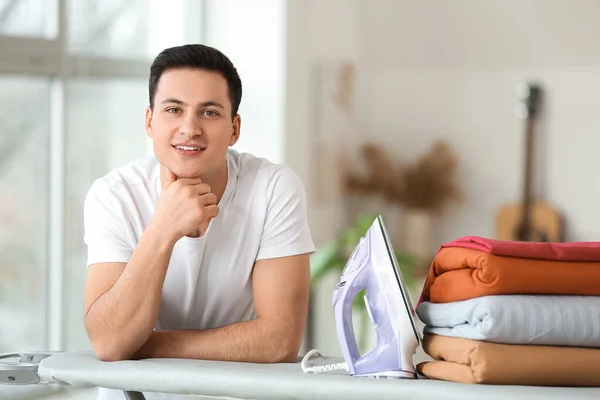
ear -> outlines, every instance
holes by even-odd
[[[240,135],[241,122],[241,118],[239,114],[237,114],[234,118],[232,127],[233,129],[232,135],[230,137],[229,146],[233,146],[238,140]]]
[[[152,111],[149,105],[146,109],[145,114],[145,128],[147,135],[151,138],[153,138],[152,133],[152,124],[151,126],[152,118]]]

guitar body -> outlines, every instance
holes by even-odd
[[[524,237],[524,241],[535,242],[559,242],[563,241],[563,224],[561,215],[549,205],[540,201],[534,201],[530,206],[530,229],[528,237]],[[500,240],[514,241],[522,239],[516,234],[520,225],[524,215],[524,209],[521,203],[507,204],[500,208],[496,215],[496,238]]]
[[[535,85],[523,85],[520,89],[520,101],[518,111],[518,116],[525,121],[525,146],[522,202],[513,204],[508,204],[500,208],[496,216],[496,236],[498,240],[535,242],[559,242],[563,241],[562,219],[559,213],[549,205],[539,200],[535,200],[532,193],[534,132],[541,101],[541,88]]]

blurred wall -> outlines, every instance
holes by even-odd
[[[288,0],[287,21],[287,77],[285,161],[298,173],[305,183],[309,200],[309,214],[313,238],[317,247],[331,239],[342,225],[344,214],[337,203],[318,203],[313,200],[316,184],[314,171],[315,155],[312,129],[314,129],[314,95],[311,90],[313,83],[312,71],[316,63],[325,60],[347,59],[355,62],[359,61],[361,39],[360,35],[359,0]],[[329,275],[316,286],[313,301],[313,310],[314,336],[312,345],[316,346],[328,354],[339,355],[339,343],[336,335],[333,311],[331,305],[331,293],[338,277]]]
[[[360,1],[356,0],[288,0],[287,27],[286,132],[285,142],[286,161],[300,176],[306,184],[310,205],[313,238],[318,245],[335,235],[340,226],[342,214],[337,203],[319,203],[312,200],[315,189],[315,176],[313,168],[315,161],[313,134],[315,115],[314,111],[313,74],[315,65],[321,61],[346,59],[358,63],[361,43],[359,12]]]
[[[438,136],[448,139],[460,157],[461,169],[460,173],[466,197],[464,204],[442,220],[437,241],[445,241],[461,235],[477,235],[490,236],[494,234],[494,212],[505,202],[518,201],[521,195],[524,137],[522,122],[513,113],[517,101],[516,87],[521,80],[531,78],[540,81],[546,92],[545,109],[537,136],[536,190],[539,195],[565,215],[567,240],[598,240],[600,236],[600,213],[596,205],[600,199],[600,190],[593,182],[593,170],[600,167],[595,155],[600,127],[597,110],[600,105],[600,94],[595,89],[600,83],[600,48],[594,43],[600,32],[597,17],[600,13],[600,2],[592,0],[487,0],[483,2],[471,0],[438,1],[375,0],[361,3],[361,23],[359,116],[363,134],[395,148],[400,157],[409,158],[421,154]]]
[[[517,84],[525,79],[536,79],[545,89],[545,108],[536,140],[537,150],[535,192],[565,215],[567,240],[599,240],[600,190],[595,184],[593,171],[600,166],[600,161],[595,157],[600,121],[597,117],[600,104],[600,49],[594,42],[600,33],[597,17],[600,13],[600,2],[592,0],[488,0],[484,2],[473,0],[288,0],[287,120],[286,160],[301,174],[311,193],[316,181],[309,169],[315,158],[310,144],[311,122],[310,66],[322,58],[345,58],[355,61],[358,68],[357,115],[362,138],[378,141],[403,162],[413,160],[427,150],[436,138],[447,139],[459,155],[461,181],[465,199],[437,222],[432,251],[442,242],[464,235],[494,236],[494,213],[505,202],[518,201],[521,197],[524,127],[514,114]],[[338,353],[331,307],[331,290],[337,277],[333,277],[318,287],[317,334],[316,345],[326,351]],[[312,231],[318,245],[334,236],[342,221],[339,205],[311,202]]]

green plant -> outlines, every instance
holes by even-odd
[[[377,215],[365,214],[361,214],[356,217],[353,225],[341,231],[338,237],[334,240],[320,247],[311,257],[311,286],[314,286],[324,276],[330,273],[334,273],[339,276],[342,272],[351,253],[373,223]],[[359,313],[362,323],[362,328],[360,336],[358,336],[359,348],[364,349],[366,337],[364,333],[369,323],[362,291],[356,297],[353,306],[354,310]],[[414,264],[411,257],[407,254],[399,251],[395,251],[397,262],[405,283],[409,288],[413,284],[412,273],[412,268]]]

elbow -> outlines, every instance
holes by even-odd
[[[130,358],[128,357],[123,353],[112,351],[107,351],[105,352],[96,352],[97,357],[100,361],[109,362],[113,362],[129,360]]]
[[[281,356],[277,362],[282,363],[293,363],[297,362],[298,356],[298,352],[288,352],[290,353],[285,353]]]
[[[99,338],[95,339],[91,338],[91,343],[95,354],[97,358],[101,361],[111,362],[128,360],[131,358],[131,354],[121,345],[116,341],[105,338],[101,339]]]
[[[99,360],[109,362],[131,360],[135,352],[135,341],[124,339],[124,335],[109,331],[96,329],[88,324],[86,319],[86,330],[92,346],[94,353]]]
[[[296,343],[295,341],[282,341],[282,344],[272,356],[272,363],[293,363],[297,362],[298,358],[298,354],[300,349],[300,343]]]
[[[108,346],[94,346],[94,350],[97,357],[100,361],[111,362],[124,361],[130,359],[130,355],[121,349],[115,346]]]

